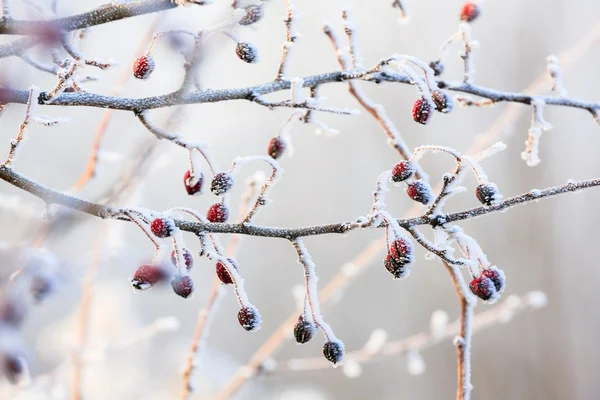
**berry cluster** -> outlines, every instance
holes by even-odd
[[[424,125],[426,125],[430,122],[433,115],[430,103],[423,97],[414,102],[412,109],[412,116],[414,121]],[[431,92],[432,99],[435,106],[435,110],[442,113],[448,113],[452,111],[453,107],[453,102],[449,94],[445,91],[437,89]],[[431,62],[430,66],[434,71],[435,75],[439,75],[444,70],[441,61]]]
[[[495,267],[491,267],[483,270],[479,276],[474,278],[470,283],[469,287],[472,293],[484,301],[489,302],[495,302],[499,297],[500,293],[504,291],[505,285],[505,275],[503,271]]]

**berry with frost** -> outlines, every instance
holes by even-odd
[[[453,107],[453,103],[452,99],[448,93],[442,90],[436,90],[432,92],[432,98],[436,106],[436,111],[444,113],[448,113],[452,111]]]
[[[401,182],[412,177],[416,170],[416,166],[409,160],[404,160],[395,165],[392,170],[392,175],[391,179],[395,182]]]
[[[131,279],[131,282],[134,289],[139,290],[144,290],[148,289],[152,287],[158,283],[166,279],[167,275],[165,271],[160,267],[156,265],[147,264],[141,266],[135,271],[134,275]]]
[[[277,159],[281,157],[286,148],[285,142],[279,137],[274,137],[269,143],[268,149],[268,153],[273,159]]]
[[[491,301],[495,300],[498,296],[496,289],[495,284],[490,278],[482,274],[479,277],[475,278],[470,282],[469,287],[472,293],[481,299],[485,301]]]
[[[466,2],[462,7],[460,13],[460,17],[461,21],[470,22],[474,21],[480,14],[480,8],[477,4],[470,2]]]
[[[339,363],[343,360],[344,354],[344,346],[342,342],[335,340],[337,341],[329,341],[324,344],[322,351],[325,358],[329,361],[335,365]]]
[[[476,191],[476,196],[479,201],[483,204],[487,206],[492,206],[497,205],[500,201],[502,197],[500,193],[496,184],[492,183],[484,183],[477,186]]]
[[[250,43],[246,42],[239,42],[236,47],[236,55],[243,61],[247,63],[255,63],[259,61],[258,54],[256,47]]]
[[[151,230],[153,234],[160,238],[164,238],[172,236],[175,232],[176,228],[173,219],[160,217],[153,220],[150,225]]]
[[[192,269],[194,261],[192,253],[187,249],[182,249],[182,250],[186,268],[188,271]],[[174,265],[177,265],[177,259],[175,254],[175,250],[173,250],[171,254],[171,260]]]
[[[213,179],[211,183],[211,187],[210,189],[212,193],[218,196],[223,194],[227,192],[232,186],[234,182],[233,178],[230,174],[225,172],[221,172],[216,174]]]
[[[204,177],[201,172],[196,176],[192,177],[190,170],[187,170],[184,175],[184,183],[186,191],[189,195],[202,194],[202,188]],[[192,178],[195,178],[195,182],[196,183],[192,184]]]
[[[231,284],[234,282],[233,281],[227,269],[224,264],[220,261],[219,260],[216,264],[216,272],[217,276],[222,283],[225,284]],[[236,271],[240,270],[239,269],[236,261],[230,258],[228,258],[229,263],[231,264]]]
[[[304,344],[308,342],[313,338],[317,331],[316,325],[310,322],[305,320],[303,315],[300,315],[296,324],[294,327],[294,335],[295,339],[298,344]]]
[[[153,71],[155,67],[155,62],[153,58],[149,56],[139,56],[135,61],[133,67],[133,73],[135,78],[142,79],[147,79]]]
[[[504,272],[496,267],[492,267],[483,271],[482,275],[492,280],[495,286],[496,292],[500,293],[504,291],[505,287],[505,276]]]
[[[413,200],[421,203],[425,205],[429,204],[433,199],[432,190],[429,184],[422,180],[417,180],[408,184],[406,191],[409,197]]]
[[[243,307],[238,313],[238,320],[240,325],[247,331],[256,331],[260,329],[261,322],[261,317],[257,309],[251,306],[247,307]]]
[[[428,124],[431,118],[432,113],[431,112],[431,107],[428,101],[423,98],[416,100],[413,105],[412,112],[412,116],[414,121],[424,125]]]
[[[434,76],[438,76],[442,74],[444,71],[444,65],[442,61],[440,60],[436,60],[429,63],[429,67],[433,70],[434,74]]]
[[[385,268],[397,279],[405,278],[410,273],[409,266],[413,260],[413,246],[411,242],[405,239],[401,238],[394,241],[390,246],[384,262]]]
[[[189,297],[193,293],[194,289],[193,281],[190,276],[186,275],[177,275],[171,282],[172,287],[174,292],[179,296],[185,299]]]
[[[219,203],[215,203],[209,207],[207,214],[207,218],[209,222],[216,223],[225,223],[228,218],[229,214],[229,210],[225,204]]]
[[[262,5],[251,5],[245,8],[246,13],[239,22],[240,25],[247,26],[255,23],[259,21],[263,16],[263,9]]]

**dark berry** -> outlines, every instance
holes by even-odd
[[[480,14],[480,9],[478,5],[474,3],[470,2],[468,2],[463,5],[461,9],[460,16],[461,21],[471,22],[477,18]]]
[[[176,228],[173,220],[169,218],[164,218],[160,217],[153,220],[150,225],[151,230],[153,234],[160,238],[164,238],[172,236],[175,232]]]
[[[224,223],[228,219],[229,213],[229,209],[224,204],[220,203],[215,203],[209,207],[207,214],[207,218],[209,222],[218,223]]]
[[[491,301],[495,300],[498,296],[494,283],[491,279],[486,276],[482,274],[482,275],[474,279],[470,282],[469,287],[473,294],[485,301]]]
[[[429,67],[433,70],[435,76],[437,76],[441,75],[444,71],[444,65],[442,61],[440,60],[436,60],[429,63]]]
[[[185,266],[188,271],[192,269],[194,261],[192,253],[187,249],[183,248],[185,249],[182,249],[183,257],[185,261]],[[171,260],[174,265],[177,265],[177,259],[175,254],[175,250],[173,250],[171,254]]]
[[[410,270],[407,263],[399,261],[393,257],[389,252],[384,260],[384,265],[387,270],[394,276],[394,279],[401,279],[406,277],[410,274]]]
[[[436,90],[432,92],[432,98],[436,106],[436,111],[444,113],[448,113],[452,111],[453,107],[453,103],[452,99],[447,92],[440,90]]]
[[[417,122],[424,125],[428,124],[431,118],[432,113],[431,112],[431,107],[428,101],[422,98],[415,101],[413,105],[412,112],[413,119]]]
[[[498,204],[501,198],[499,191],[496,185],[492,183],[484,183],[477,186],[476,191],[476,196],[479,201],[483,204],[487,206],[492,206]]]
[[[263,9],[262,5],[251,5],[245,8],[246,15],[239,21],[239,24],[245,26],[253,24],[259,21],[263,16]]]
[[[215,175],[211,183],[210,189],[212,193],[218,196],[223,194],[227,192],[232,186],[234,182],[233,178],[229,173],[222,172]]]
[[[409,197],[413,200],[421,203],[425,205],[429,204],[433,200],[432,191],[430,185],[426,182],[422,180],[417,180],[408,184],[406,191]]]
[[[241,309],[238,313],[238,320],[240,325],[247,331],[256,331],[260,329],[261,321],[261,317],[257,309],[251,306],[249,307],[245,307]]]
[[[239,42],[236,47],[236,55],[243,61],[247,63],[255,63],[259,61],[257,49],[251,44],[246,42]]]
[[[155,63],[152,57],[146,56],[139,56],[135,61],[133,68],[133,73],[136,78],[141,79],[147,79],[153,71],[155,67]]]
[[[145,290],[150,288],[160,282],[166,279],[167,275],[165,271],[160,267],[155,265],[148,264],[140,266],[135,272],[134,275],[131,279],[132,284],[135,290]]]
[[[204,177],[201,172],[192,178],[191,171],[187,170],[184,175],[184,183],[186,191],[189,195],[202,194],[202,188]],[[191,184],[194,179],[195,183]]]
[[[483,271],[482,275],[492,280],[494,284],[496,291],[499,293],[503,292],[505,288],[505,275],[503,271],[495,267],[493,267]]]
[[[344,346],[342,342],[335,340],[337,341],[329,341],[324,344],[322,351],[325,358],[329,361],[335,365],[339,363],[343,360],[344,354]]]
[[[300,315],[296,324],[294,327],[294,335],[295,339],[298,344],[304,344],[310,341],[315,335],[317,331],[316,325],[310,322],[305,320],[303,315]]]
[[[13,384],[18,384],[24,376],[26,372],[26,362],[24,357],[20,357],[13,354],[4,354],[1,359],[1,367],[3,375],[7,378],[7,380]]]
[[[193,293],[194,289],[193,281],[190,276],[184,275],[177,275],[171,282],[172,287],[174,292],[180,297],[187,298]]]
[[[234,282],[233,281],[227,269],[224,264],[220,261],[218,261],[216,265],[216,273],[218,277],[223,284],[231,284]],[[239,269],[237,264],[235,260],[228,258],[228,260],[235,270],[238,271]]]
[[[274,137],[269,143],[268,150],[268,154],[274,159],[278,159],[282,155],[286,148],[285,142],[279,137]]]
[[[416,170],[415,164],[408,160],[404,160],[395,165],[392,170],[392,175],[391,179],[395,182],[401,182],[412,177]]]

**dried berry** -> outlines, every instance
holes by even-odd
[[[416,170],[415,164],[408,160],[404,160],[394,166],[392,170],[392,175],[391,179],[395,182],[401,182],[412,177]]]
[[[255,63],[259,61],[257,49],[251,44],[247,42],[239,42],[236,47],[236,55],[243,61],[247,63]]]
[[[408,184],[406,191],[409,197],[413,200],[421,203],[425,205],[429,204],[433,199],[431,186],[426,182],[422,180],[417,180]]]
[[[207,214],[207,218],[209,222],[218,223],[224,223],[228,219],[229,213],[229,209],[224,204],[220,203],[215,203],[209,207]]]
[[[185,261],[185,266],[188,271],[192,269],[193,265],[194,262],[192,253],[187,249],[183,248],[185,249],[182,249],[183,257]],[[175,250],[173,250],[171,254],[171,260],[175,266],[176,264],[177,266],[177,259],[175,254]]]
[[[133,67],[133,73],[136,78],[141,79],[147,79],[153,71],[155,67],[155,63],[153,58],[148,56],[139,56],[135,61]]]
[[[316,325],[310,322],[305,320],[303,315],[300,315],[296,324],[294,327],[294,335],[295,339],[298,344],[304,344],[310,341],[315,335],[317,331]]]
[[[480,14],[480,8],[477,4],[470,2],[468,2],[463,5],[461,9],[460,16],[461,21],[471,22],[477,18]]]
[[[269,143],[268,150],[268,154],[274,159],[278,159],[282,155],[286,148],[285,142],[279,137],[274,137]]]
[[[505,276],[504,272],[496,267],[492,267],[483,271],[482,275],[492,280],[495,286],[496,292],[500,293],[504,291],[505,287]]]
[[[412,110],[412,114],[414,121],[424,125],[428,124],[431,118],[432,113],[431,112],[431,107],[428,101],[423,98],[414,101]]]
[[[234,182],[233,177],[228,173],[222,172],[216,174],[213,179],[211,183],[211,187],[210,189],[212,193],[218,196],[223,194],[227,192],[232,186]]]
[[[261,317],[257,309],[251,306],[247,307],[243,307],[238,313],[238,320],[241,326],[247,331],[256,331],[260,329]]]
[[[173,219],[160,217],[153,220],[150,225],[151,230],[153,234],[160,238],[164,238],[172,236],[175,232],[176,228]]]
[[[433,70],[434,74],[434,76],[438,76],[442,74],[444,71],[444,65],[442,61],[440,60],[436,60],[429,63],[429,67]]]
[[[344,347],[343,343],[338,340],[333,341],[329,341],[325,343],[322,350],[323,354],[326,359],[334,364],[334,365],[339,363],[343,360],[344,354]]]
[[[251,5],[245,8],[246,15],[239,21],[239,24],[245,26],[253,24],[259,21],[263,16],[263,9],[262,5]]]
[[[218,261],[216,265],[216,273],[218,277],[223,284],[231,284],[234,282],[233,281],[227,269],[224,264],[220,261]],[[235,260],[228,258],[229,263],[233,266],[233,268],[237,271],[239,270],[238,266]]]
[[[202,194],[202,188],[204,177],[201,172],[192,177],[190,170],[187,170],[184,175],[184,183],[186,191],[189,195]]]
[[[152,287],[158,283],[166,279],[167,275],[165,271],[160,267],[155,265],[146,264],[141,266],[135,271],[134,275],[131,279],[132,284],[135,290],[144,290],[148,289]]]
[[[436,106],[436,111],[444,113],[448,113],[452,111],[453,107],[453,103],[452,99],[448,93],[444,91],[440,90],[436,90],[432,92],[432,98]]]
[[[498,296],[494,283],[491,279],[486,276],[482,274],[482,275],[474,279],[470,282],[469,287],[473,294],[485,301],[494,301]]]
[[[479,201],[486,206],[490,206],[497,205],[500,201],[502,197],[500,193],[496,184],[490,183],[484,183],[477,186],[476,191],[476,196]]]
[[[387,270],[394,276],[394,279],[401,279],[406,277],[410,274],[410,270],[407,263],[399,261],[392,256],[389,252],[384,261],[384,265]]]
[[[171,282],[172,287],[174,292],[180,297],[187,298],[193,293],[194,289],[193,281],[190,276],[186,275],[177,275]]]

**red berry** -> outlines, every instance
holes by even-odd
[[[408,160],[404,160],[394,166],[392,170],[392,175],[391,179],[395,182],[401,182],[412,177],[416,170],[415,164]]]
[[[436,111],[444,113],[448,113],[452,111],[453,107],[453,103],[452,99],[447,92],[440,90],[436,90],[432,92],[432,98],[436,106]]]
[[[495,184],[491,183],[484,183],[477,186],[476,191],[476,196],[481,203],[487,206],[491,206],[496,205],[500,202],[502,196],[499,192],[498,188]]]
[[[212,193],[218,196],[223,194],[227,192],[232,186],[234,182],[233,178],[229,173],[222,172],[215,175],[211,183],[211,187],[210,189]]]
[[[255,63],[259,61],[257,49],[251,43],[243,42],[239,42],[236,47],[236,55],[243,61],[247,63]]]
[[[207,218],[209,222],[218,223],[225,223],[228,218],[229,214],[229,210],[224,204],[220,203],[215,203],[209,207],[207,214]]]
[[[431,112],[431,107],[428,101],[422,98],[415,101],[413,105],[412,112],[413,119],[417,122],[424,125],[428,124],[431,118],[432,113]]]
[[[505,276],[504,272],[496,267],[492,267],[483,271],[482,275],[492,280],[494,284],[496,291],[499,293],[503,292],[505,288]]]
[[[141,79],[147,79],[153,71],[155,67],[155,63],[152,57],[146,56],[139,56],[135,61],[133,68],[133,73],[136,78]]]
[[[469,287],[473,294],[485,301],[494,301],[498,296],[494,283],[491,279],[486,276],[482,274],[482,275],[478,277],[473,279],[469,285]]]
[[[192,178],[191,171],[188,169],[184,175],[184,183],[186,191],[189,195],[202,194],[202,185],[204,180],[204,176],[201,172],[194,176],[195,183],[192,186]]]
[[[257,309],[251,306],[249,307],[245,307],[241,309],[238,313],[238,320],[241,326],[247,331],[256,331],[260,329],[261,322],[261,317]]]
[[[165,271],[160,267],[155,265],[146,264],[139,267],[135,272],[133,278],[130,279],[135,290],[144,290],[148,289],[152,287],[158,283],[166,279],[167,275]]]
[[[460,14],[460,18],[462,21],[471,22],[477,18],[480,14],[480,9],[478,5],[469,1],[462,6]]]
[[[326,359],[334,364],[340,363],[343,359],[344,355],[344,346],[342,342],[338,340],[334,341],[329,341],[325,343],[322,350],[323,354]]]
[[[182,250],[186,268],[188,271],[192,269],[194,261],[192,253],[187,249],[182,249]],[[177,259],[175,255],[175,250],[173,250],[171,254],[171,260],[174,265],[177,265]]]
[[[426,182],[422,180],[417,180],[408,184],[406,191],[410,198],[425,205],[429,204],[433,200],[432,191],[430,185]]]
[[[245,8],[246,15],[239,21],[239,24],[245,26],[253,24],[259,21],[263,16],[263,10],[262,5],[251,5]]]
[[[388,250],[391,257],[398,262],[402,262],[405,264],[410,264],[413,260],[413,245],[408,239],[400,238],[392,242]]]
[[[160,217],[153,220],[150,225],[151,230],[153,234],[160,238],[164,238],[172,236],[175,233],[176,227],[173,220],[169,218],[164,218]]]
[[[194,288],[193,281],[190,276],[184,275],[177,275],[171,282],[172,287],[174,292],[179,296],[184,298],[188,298],[193,292]]]
[[[312,323],[305,320],[303,315],[300,315],[296,324],[294,327],[294,335],[295,339],[298,344],[304,344],[308,342],[313,338],[317,331],[316,325]]]
[[[279,137],[274,137],[269,143],[268,150],[268,154],[274,159],[278,159],[282,155],[286,148],[285,142]]]
[[[216,273],[218,277],[223,284],[231,284],[234,282],[233,281],[227,269],[224,264],[220,261],[218,261],[216,265]],[[228,258],[228,260],[235,270],[238,271],[239,269],[237,264],[235,260]]]

